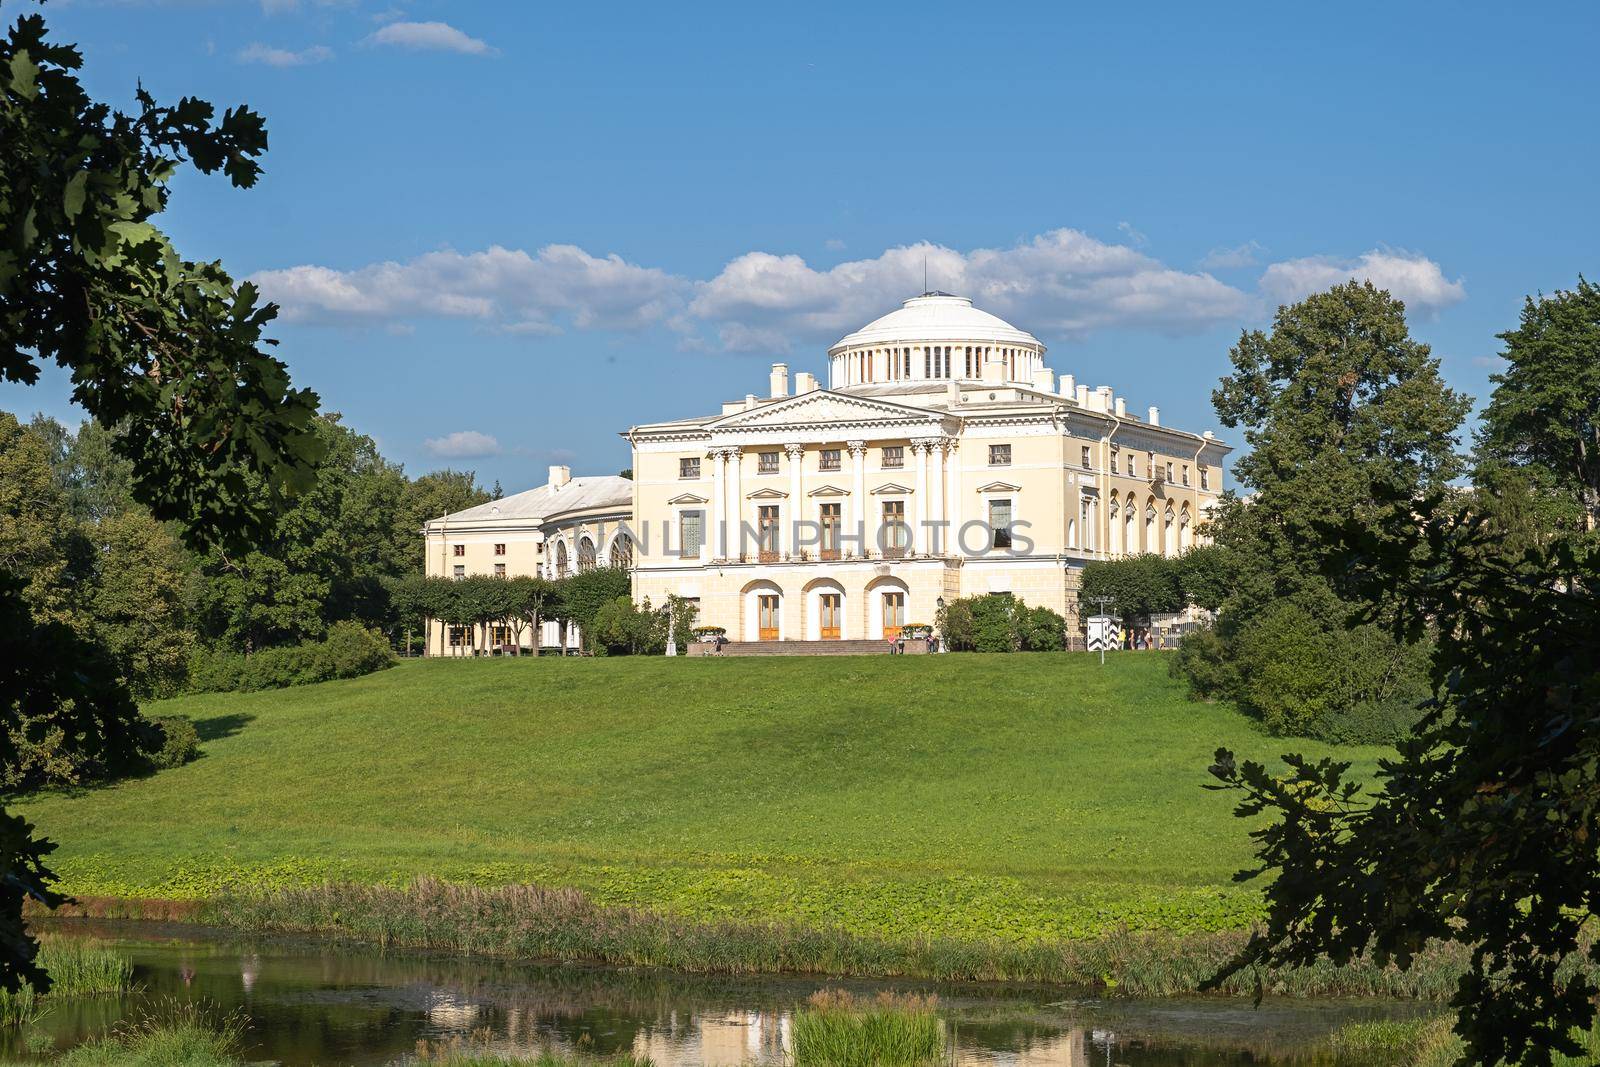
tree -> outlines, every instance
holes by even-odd
[[[1335,551],[1325,534],[1330,518],[1348,514],[1373,529],[1445,485],[1464,470],[1454,439],[1471,401],[1446,387],[1428,347],[1409,338],[1402,303],[1368,283],[1350,282],[1278,310],[1271,333],[1245,332],[1230,354],[1234,370],[1212,395],[1223,423],[1244,428],[1251,450],[1234,467],[1241,484],[1254,493],[1246,500],[1225,496],[1209,525],[1213,538],[1226,554],[1228,583],[1214,634],[1199,637],[1178,662],[1199,695],[1229,697],[1279,731],[1383,739],[1410,728],[1427,691],[1420,670],[1428,651],[1397,643],[1381,610],[1362,629],[1352,621],[1374,589],[1356,594],[1325,566]]]
[[[87,534],[96,553],[97,567],[88,607],[92,631],[118,667],[123,681],[139,697],[170,696],[181,687],[195,642],[186,622],[183,600],[188,574],[188,561],[176,539],[144,509],[137,507],[101,518],[90,527]]]
[[[207,173],[221,170],[239,188],[254,184],[267,140],[263,121],[246,107],[227,111],[218,122],[211,104],[188,97],[167,108],[139,89],[136,114],[125,114],[90,99],[78,82],[79,52],[47,40],[44,18],[26,14],[0,40],[0,276],[0,379],[32,384],[48,359],[71,373],[74,399],[102,426],[120,428],[112,448],[131,464],[131,493],[160,520],[178,520],[191,544],[241,546],[272,524],[285,498],[310,486],[321,447],[312,430],[316,394],[292,388],[285,365],[263,353],[262,330],[275,314],[248,283],[236,286],[219,264],[185,261],[150,220],[167,205],[172,179],[186,162]],[[12,771],[24,760],[16,739],[49,744],[53,736],[106,767],[135,755],[142,746],[137,710],[102,652],[68,628],[33,616],[16,574],[0,573],[0,764]],[[50,849],[25,821],[0,811],[0,988],[50,988],[20,914],[25,897],[58,904],[44,860]]]
[[[1600,523],[1600,288],[1580,276],[1575,289],[1526,299],[1518,328],[1498,335],[1505,344],[1506,371],[1491,377],[1496,387],[1484,412],[1477,441],[1478,483],[1492,482],[1502,491],[1489,499],[1498,500],[1513,477],[1526,483],[1531,497],[1551,503],[1539,525],[1570,530],[1594,530]]]
[[[1176,561],[1157,555],[1147,553],[1112,561],[1092,561],[1085,566],[1078,597],[1086,615],[1098,613],[1098,597],[1110,597],[1110,609],[1118,613],[1126,625],[1133,625],[1137,619],[1181,610],[1185,603],[1180,585]]]
[[[1381,768],[1370,794],[1346,779],[1349,763],[1287,756],[1284,776],[1219,749],[1213,771],[1224,787],[1242,792],[1241,817],[1272,813],[1276,821],[1254,831],[1260,865],[1242,877],[1267,874],[1268,921],[1217,979],[1255,965],[1304,965],[1324,955],[1341,964],[1362,953],[1404,967],[1429,939],[1461,943],[1472,953],[1453,1002],[1470,1063],[1551,1064],[1551,1050],[1581,1054],[1570,1033],[1589,1026],[1595,1015],[1596,984],[1575,962],[1600,963],[1600,941],[1583,939],[1582,931],[1600,905],[1600,606],[1600,560],[1569,535],[1509,560],[1486,517],[1472,508],[1448,512],[1438,493],[1427,501],[1392,497],[1389,517],[1377,526],[1352,518],[1338,529],[1328,567],[1365,597],[1369,621],[1392,603],[1388,624],[1401,644],[1428,630],[1438,635],[1429,675],[1434,697],[1426,718]]]
[[[567,576],[557,581],[560,617],[565,621],[579,625],[586,648],[593,650],[592,624],[600,608],[620,597],[630,596],[631,580],[628,571],[620,568],[594,567]]]

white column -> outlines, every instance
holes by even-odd
[[[788,504],[789,531],[787,550],[790,558],[797,558],[800,550],[800,524],[803,517],[803,507],[802,468],[804,452],[803,444],[790,443],[785,445],[786,458],[790,469],[790,498]]]
[[[942,439],[930,442],[929,447],[931,468],[930,477],[929,518],[936,523],[941,523],[946,519],[944,495],[944,483],[945,443]],[[946,528],[941,526],[930,532],[930,550],[936,554],[942,554],[947,540]]]
[[[729,489],[728,515],[730,519],[729,526],[729,557],[736,559],[743,555],[744,549],[742,527],[743,505],[741,477],[742,457],[742,449],[736,446],[727,450],[729,468],[727,481]]]
[[[921,440],[912,441],[911,445],[916,457],[916,487],[914,508],[913,549],[918,556],[927,555],[928,532],[926,521],[930,516],[930,510],[928,506],[929,494],[928,461],[929,442]]]
[[[852,469],[852,489],[850,499],[850,518],[847,533],[861,537],[857,547],[858,554],[864,557],[869,554],[871,540],[867,530],[867,504],[865,473],[866,442],[862,441],[848,441],[847,447],[851,457]]]
[[[961,508],[959,460],[959,444],[957,440],[951,439],[945,442],[946,454],[945,464],[946,482],[946,489],[944,502],[946,518],[948,522],[947,553],[959,556],[963,551],[959,543],[959,528],[962,521]]]
[[[712,558],[724,560],[727,556],[727,540],[722,522],[722,518],[726,503],[723,465],[724,453],[722,449],[710,449],[706,455],[712,466],[713,487],[708,508],[708,527],[706,534],[712,549]]]

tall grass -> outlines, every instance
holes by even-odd
[[[871,938],[836,929],[779,923],[709,922],[646,909],[598,905],[581,891],[530,886],[477,887],[420,879],[404,887],[338,884],[221,897],[203,912],[210,921],[251,930],[323,933],[377,943],[507,957],[597,962],[727,974],[796,973],[833,976],[910,977],[940,980],[1035,981],[1130,996],[1170,996],[1193,992],[1245,943],[1246,931],[1186,935],[1121,932],[1081,940],[1026,944],[922,938]],[[1361,960],[1343,967],[1324,961],[1310,967],[1265,972],[1260,979],[1268,994],[1288,996],[1387,996],[1439,1000],[1448,999],[1468,960],[1465,948],[1437,943],[1420,953],[1407,972]],[[1257,976],[1246,974],[1231,979],[1224,991],[1238,995],[1253,994]]]
[[[1365,1022],[1347,1025],[1333,1035],[1330,1045],[1337,1067],[1453,1067],[1461,1061],[1465,1046],[1451,1030],[1451,1020],[1445,1016],[1413,1020]],[[1577,1035],[1584,1052],[1577,1058],[1557,1054],[1551,1058],[1552,1067],[1591,1067],[1600,1062],[1600,1021],[1585,1034]]]
[[[137,1020],[121,1024],[106,1035],[74,1047],[53,1062],[60,1067],[238,1067],[242,1062],[244,1018],[236,1013],[222,1014],[194,1002],[169,1000],[155,1006]]]
[[[936,998],[883,992],[871,999],[858,998],[844,990],[822,990],[809,997],[806,1007],[795,1014],[792,1027],[794,1067],[921,1067],[941,1063],[946,1055],[943,1026],[935,1011]]]
[[[547,1048],[530,1055],[500,1052],[487,1048],[483,1041],[463,1042],[459,1037],[443,1042],[419,1041],[415,1056],[401,1063],[431,1067],[654,1067],[651,1058],[627,1052],[604,1056],[575,1051],[561,1051]]]
[[[41,994],[28,985],[15,992],[0,990],[0,1027],[21,1028],[31,1024],[47,1013],[50,1002],[64,998],[119,994],[131,988],[133,968],[130,959],[99,940],[47,934],[41,937],[37,961],[53,981],[49,994]]]

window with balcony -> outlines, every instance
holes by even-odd
[[[700,457],[686,457],[679,460],[679,475],[681,479],[696,479],[700,478],[701,464]]]
[[[758,545],[759,561],[765,563],[776,562],[780,555],[779,531],[780,527],[780,513],[778,505],[763,505],[758,507]]]
[[[824,503],[820,506],[820,536],[819,551],[821,560],[838,560],[841,554],[840,549],[842,522],[842,505],[836,502]]]
[[[1011,526],[1012,522],[1012,501],[1007,498],[989,500],[989,520],[992,536],[992,547],[997,548],[1009,548],[1012,544]]]
[[[883,469],[903,468],[904,464],[904,446],[884,446],[881,453],[881,465]]]
[[[882,551],[886,558],[903,558],[910,546],[911,534],[910,528],[905,519],[905,502],[901,500],[885,500],[882,505],[883,528],[882,539]]]
[[[1011,462],[1011,444],[990,444],[989,449],[989,466],[1008,466]]]
[[[823,471],[839,471],[841,467],[841,449],[821,449],[819,453],[819,461],[818,470]]]

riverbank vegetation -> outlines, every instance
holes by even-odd
[[[191,716],[202,738],[203,757],[160,775],[26,800],[23,811],[57,841],[65,888],[82,898],[195,899],[340,881],[401,886],[421,874],[488,887],[524,883],[582,888],[599,904],[647,907],[698,920],[796,923],[885,938],[933,937],[1028,944],[1086,937],[1120,929],[1196,932],[1243,927],[1259,915],[1259,896],[1230,882],[1251,853],[1226,797],[1203,788],[1219,737],[1255,758],[1270,759],[1279,745],[1229,707],[1191,702],[1156,654],[1119,653],[1103,668],[1089,655],[1033,654],[774,660],[520,659],[413,661],[364,678],[268,692],[183,697],[146,710]],[[1376,749],[1319,749],[1371,769]]]
[[[97,939],[54,935],[39,937],[39,950],[36,961],[53,983],[48,993],[38,993],[32,985],[23,985],[15,991],[0,989],[0,1027],[23,1027],[33,1022],[52,1004],[68,998],[115,995],[127,992],[133,985],[133,967],[127,956]]]
[[[937,997],[883,992],[874,997],[857,996],[845,990],[825,989],[813,994],[795,1014],[792,1023],[792,1054],[795,1067],[929,1067],[946,1062],[947,1050],[944,1027],[936,1011]]]

